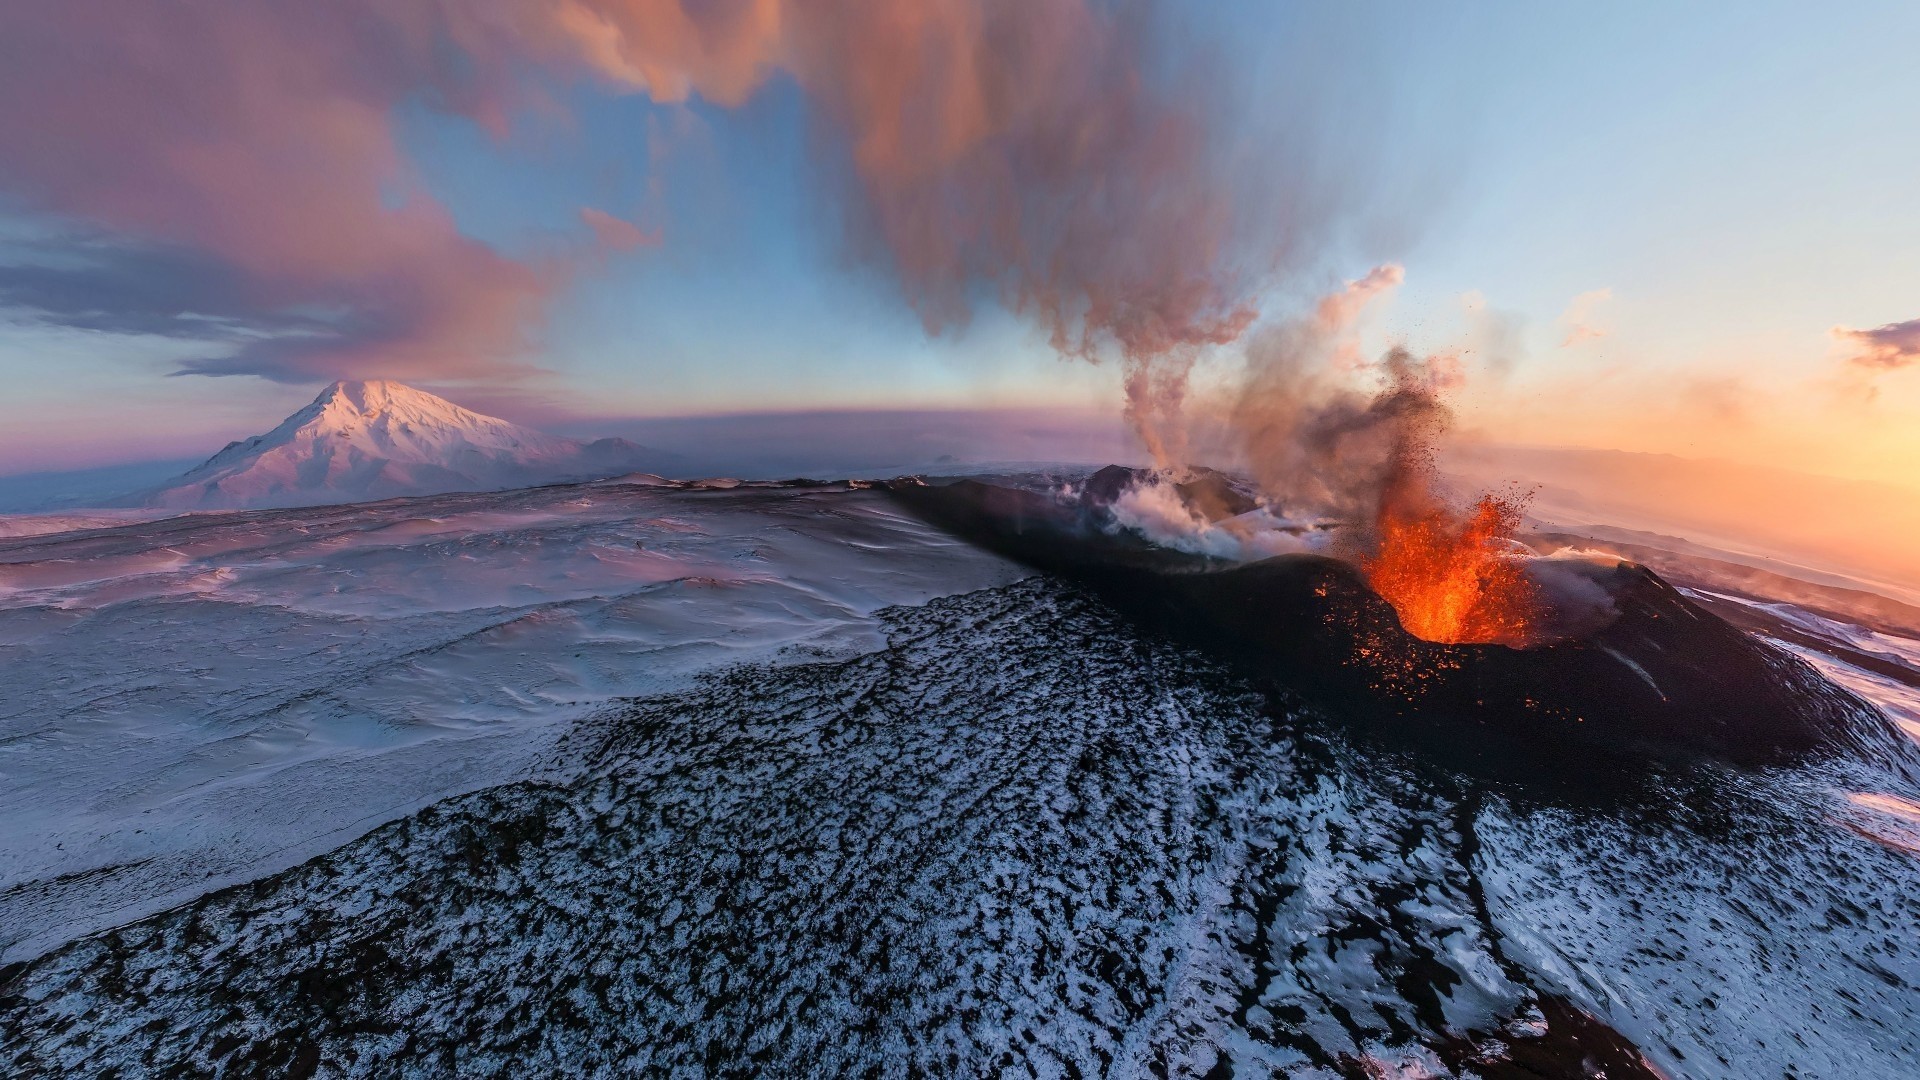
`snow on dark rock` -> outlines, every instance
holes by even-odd
[[[582,726],[526,779],[444,801],[298,867],[62,947],[0,974],[0,1058],[22,1074],[518,1075],[1600,1076],[1912,1075],[1919,972],[1905,896],[1920,878],[1908,857],[1825,827],[1811,785],[1733,777],[1624,810],[1532,805],[1354,741],[1329,719],[1273,703],[1198,655],[1142,634],[1084,592],[1036,579],[886,612],[887,646],[856,658],[779,668],[748,664],[716,673],[689,691],[631,701]],[[1756,837],[1768,838],[1761,875],[1744,874]]]

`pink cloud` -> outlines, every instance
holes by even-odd
[[[1316,307],[1316,319],[1320,332],[1330,335],[1342,332],[1349,328],[1364,309],[1376,299],[1396,289],[1404,280],[1404,268],[1396,264],[1384,264],[1375,267],[1358,279],[1347,282],[1343,289],[1323,297]]]
[[[396,142],[390,116],[395,105],[413,95],[430,95],[479,116],[502,103],[486,63],[457,78],[437,58],[439,27],[419,3],[260,4],[217,0],[159,7],[73,0],[14,7],[5,21],[10,46],[0,69],[0,172],[8,189],[40,208],[145,242],[202,251],[243,273],[259,306],[328,310],[332,325],[305,335],[253,341],[233,356],[189,367],[291,378],[386,374],[409,377],[510,372],[563,268],[515,260],[459,233],[445,208],[418,187]]]
[[[1233,192],[1208,170],[1214,134],[1203,72],[1147,77],[1146,31],[1093,0],[858,2],[854,0],[466,0],[334,0],[325,4],[219,0],[160,5],[68,0],[11,6],[0,56],[0,185],[37,208],[154,244],[182,247],[220,259],[245,275],[258,305],[330,313],[326,328],[245,343],[234,356],[188,365],[192,371],[298,378],[377,375],[429,379],[518,372],[550,298],[586,258],[515,259],[465,235],[411,172],[392,125],[396,106],[421,100],[497,130],[551,78],[582,78],[663,101],[743,102],[777,72],[793,78],[850,166],[849,202],[861,250],[891,269],[931,331],[963,324],[982,290],[1040,321],[1061,351],[1088,356],[1112,350],[1134,365],[1238,337],[1255,315]],[[658,238],[591,207],[580,214],[603,250],[632,250]],[[1177,390],[1185,359],[1140,384]]]
[[[1920,318],[1899,323],[1888,324],[1872,329],[1833,328],[1832,335],[1851,349],[1848,359],[1851,363],[1874,372],[1891,371],[1920,363]]]
[[[648,232],[629,221],[593,207],[583,207],[579,212],[580,218],[592,231],[597,241],[604,249],[615,252],[625,252],[644,247],[656,246],[662,241],[659,231]]]

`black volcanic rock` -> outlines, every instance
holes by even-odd
[[[1341,714],[1376,721],[1453,759],[1497,767],[1580,771],[1596,759],[1720,760],[1744,766],[1762,766],[1847,748],[1890,751],[1903,744],[1880,711],[1830,682],[1797,657],[1750,636],[1689,600],[1645,567],[1625,562],[1595,574],[1619,612],[1609,625],[1579,639],[1522,650],[1499,645],[1450,645],[1425,641],[1405,632],[1392,608],[1346,562],[1298,554],[1237,566],[1160,549],[1127,535],[1108,533],[1083,510],[1045,495],[967,481],[947,486],[896,491],[896,498],[929,521],[1028,565],[1079,582],[1139,622],[1225,658],[1278,689],[1303,695]]]

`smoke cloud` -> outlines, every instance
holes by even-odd
[[[1123,365],[1129,416],[1155,460],[1172,465],[1184,455],[1177,435],[1189,370],[1200,349],[1238,339],[1257,314],[1250,298],[1260,265],[1233,250],[1241,207],[1218,169],[1208,90],[1193,73],[1154,77],[1145,54],[1145,30],[1086,0],[944,0],[876,5],[837,0],[755,0],[702,16],[680,1],[591,3],[565,3],[556,25],[598,76],[666,101],[696,93],[722,103],[737,102],[777,71],[799,83],[825,132],[846,148],[851,170],[848,198],[859,250],[891,268],[931,334],[964,325],[981,290],[1040,323],[1060,353],[1092,360],[1111,355]]]
[[[1518,314],[1491,308],[1483,294],[1475,289],[1460,296],[1462,310],[1468,324],[1468,333],[1462,349],[1462,355],[1473,355],[1481,371],[1498,379],[1508,376],[1525,353],[1524,338],[1525,322]]]
[[[1453,418],[1447,399],[1464,381],[1461,356],[1445,352],[1421,358],[1396,345],[1375,364],[1362,360],[1355,325],[1370,304],[1402,282],[1399,267],[1381,267],[1321,300],[1311,315],[1269,329],[1249,343],[1247,373],[1230,420],[1243,445],[1244,463],[1262,490],[1266,512],[1296,521],[1331,518],[1337,525],[1326,550],[1354,562],[1411,633],[1433,641],[1496,643],[1526,648],[1591,630],[1611,615],[1612,607],[1585,564],[1544,561],[1515,539],[1529,495],[1522,492],[1484,493],[1468,506],[1449,491],[1436,457]]]
[[[1201,69],[1177,71],[1147,55],[1148,26],[1091,0],[927,0],[889,5],[840,0],[470,0],[343,0],[329,5],[200,0],[157,8],[72,0],[11,6],[0,32],[0,188],[36,208],[229,267],[263,329],[294,311],[307,320],[296,333],[266,333],[185,370],[297,380],[354,375],[456,378],[513,373],[553,293],[603,252],[642,247],[652,236],[597,208],[581,214],[599,249],[516,259],[466,236],[411,173],[392,124],[396,107],[420,102],[500,131],[554,81],[584,80],[661,101],[740,105],[775,77],[797,83],[825,139],[846,160],[848,209],[859,252],[890,269],[931,332],[962,326],[984,295],[1036,320],[1063,354],[1122,362],[1136,420],[1161,456],[1178,449],[1152,440],[1178,406],[1197,350],[1238,339],[1255,317],[1253,286],[1284,255],[1285,236],[1265,235],[1255,256],[1240,250],[1244,206],[1212,167],[1221,157]]]
[[[1410,382],[1403,393],[1370,394],[1359,385],[1371,368],[1362,355],[1357,323],[1367,308],[1398,286],[1405,276],[1400,265],[1382,265],[1319,301],[1311,315],[1262,328],[1247,342],[1245,378],[1226,419],[1237,438],[1245,469],[1268,498],[1292,511],[1297,508],[1357,521],[1385,483],[1396,424],[1432,420],[1432,395],[1418,395]],[[1402,351],[1390,355],[1388,365],[1410,379],[1415,362]]]

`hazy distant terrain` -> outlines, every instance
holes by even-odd
[[[1517,483],[1533,491],[1532,514],[1551,525],[1623,528],[1706,544],[1717,550],[1785,564],[1782,572],[1850,575],[1920,602],[1920,549],[1907,539],[1920,534],[1920,490],[1709,460],[1580,448],[1459,444],[1445,461],[1463,493]],[[1138,454],[1117,415],[1069,410],[982,410],[966,411],[860,411],[576,421],[560,429],[584,440],[615,436],[654,448],[629,459],[573,466],[609,475],[638,468],[677,478],[712,476],[769,479],[973,472],[1009,463],[1138,463]],[[0,513],[82,509],[158,489],[193,462],[162,463],[0,478]],[[485,488],[494,484],[471,477],[454,487]]]
[[[86,469],[20,473],[0,476],[0,514],[56,511],[61,508],[97,507],[137,490],[152,488],[200,463],[202,458],[154,461]]]
[[[1734,553],[1778,562],[1784,572],[1841,573],[1920,601],[1920,490],[1718,461],[1578,448],[1469,445],[1458,448],[1446,459],[1464,488],[1518,482],[1533,489],[1532,514],[1558,524],[1618,527],[1660,533]]]
[[[552,435],[535,432],[526,440],[560,439],[565,446],[605,445],[605,457],[580,457],[577,450],[550,462],[525,462],[482,474],[467,472],[445,451],[457,448],[469,422],[453,404],[420,392],[447,408],[434,407],[448,430],[438,447],[416,447],[412,466],[438,466],[420,479],[459,489],[481,490],[510,483],[583,478],[568,471],[605,475],[641,470],[681,479],[722,476],[752,479],[867,477],[919,473],[962,473],[1011,462],[1100,464],[1140,459],[1122,420],[1112,413],[1058,409],[879,410],[582,420],[557,425]],[[147,500],[213,463],[201,458],[69,471],[0,476],[0,514],[64,511]],[[272,480],[260,485],[262,494],[292,502],[324,503],[411,493],[403,488],[405,470],[396,465],[383,470],[362,468],[388,487],[271,491]],[[221,454],[237,461],[261,450],[244,436]],[[328,440],[323,436],[303,440],[308,454]],[[365,421],[346,416],[326,420],[344,427]]]

